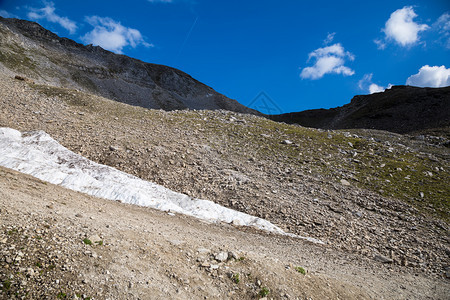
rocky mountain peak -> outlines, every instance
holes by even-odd
[[[124,55],[115,54],[100,47],[91,45],[85,46],[67,38],[62,38],[34,22],[16,19],[0,18],[0,52],[2,65],[12,71],[31,78],[36,81],[61,87],[77,89],[113,99],[117,101],[146,108],[170,110],[183,109],[205,109],[216,110],[221,109],[244,113],[257,114],[259,113],[219,93],[180,70],[166,66],[144,62]]]

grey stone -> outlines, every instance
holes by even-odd
[[[350,182],[344,179],[342,179],[341,178],[340,183],[345,186],[350,186],[351,185]]]
[[[228,258],[228,253],[226,252],[222,252],[218,253],[216,256],[215,254],[215,259],[220,262],[226,261]]]
[[[393,263],[393,260],[391,258],[378,254],[380,255],[375,255],[374,259],[379,262],[388,264]]]
[[[101,242],[102,240],[97,234],[93,234],[95,235],[92,235],[89,237],[88,238],[93,244]]]

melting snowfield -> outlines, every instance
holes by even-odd
[[[244,226],[252,226],[264,230],[281,234],[286,234],[283,230],[266,220],[230,209],[207,200],[194,199],[184,194],[178,193],[151,182],[143,180],[108,166],[98,164],[72,152],[61,145],[50,136],[42,131],[27,132],[23,133],[10,128],[0,128],[0,165],[35,177],[47,182],[97,197],[113,200],[120,200],[121,202],[154,208],[159,210],[184,214],[212,222],[221,222],[232,223]],[[296,236],[317,243],[324,243],[316,239]]]

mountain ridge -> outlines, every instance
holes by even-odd
[[[291,124],[295,123],[303,126],[324,129],[351,129],[351,128],[384,130],[404,134],[424,130],[450,127],[450,87],[434,88],[425,88],[409,86],[394,86],[386,91],[367,95],[358,95],[353,97],[351,102],[340,107],[325,109],[318,109],[268,116],[272,120],[284,122]]]
[[[221,94],[182,71],[171,67],[146,62],[120,54],[116,54],[97,46],[80,44],[68,38],[62,38],[41,26],[37,23],[18,19],[9,19],[0,17],[0,35],[2,42],[0,46],[0,60],[10,71],[17,72],[39,82],[66,88],[73,88],[92,93],[125,103],[146,108],[170,110],[185,109],[222,109],[243,113],[258,114],[260,113],[243,105],[236,101]]]
[[[80,44],[68,38],[60,37],[37,23],[18,19],[8,19],[0,17],[0,63],[14,74],[19,74],[36,82],[64,88],[76,89],[124,103],[151,109],[175,110],[188,109],[225,110],[263,116],[275,121],[322,129],[343,129],[360,128],[384,130],[403,134],[438,129],[443,135],[450,136],[450,87],[436,88],[424,88],[408,86],[395,86],[381,93],[354,96],[349,103],[339,107],[328,109],[317,109],[274,115],[265,115],[221,94],[182,71],[171,67],[146,62],[120,54],[116,54],[97,46]]]

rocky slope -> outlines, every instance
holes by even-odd
[[[444,299],[448,285],[450,249],[448,229],[449,193],[449,153],[446,138],[407,136],[372,130],[324,131],[277,123],[260,117],[223,111],[171,111],[149,110],[120,103],[72,89],[65,89],[16,79],[4,69],[0,76],[0,126],[24,130],[44,130],[69,149],[97,162],[106,164],[197,198],[207,199],[244,212],[263,217],[292,233],[319,238],[327,243],[325,248],[314,251],[304,260],[310,262],[307,267],[351,286],[359,285],[369,298],[415,298]],[[284,261],[284,254],[275,244],[283,245],[289,239],[265,240],[258,245],[253,238],[247,241],[243,237],[237,245],[260,248],[258,264],[264,265],[264,258]],[[253,277],[245,278],[245,290],[229,298],[255,297],[263,286],[253,285]],[[290,291],[288,287],[270,295],[275,298],[309,296]],[[5,230],[11,230],[20,208],[8,209],[8,200],[3,207],[12,216]],[[1,199],[15,199],[18,179],[5,182],[12,194]],[[200,234],[201,230],[183,237],[200,236],[192,244],[207,244],[210,237]],[[233,285],[226,272],[216,274],[228,289]],[[298,249],[308,246],[294,240],[291,256],[299,258]],[[226,298],[225,288],[207,295],[213,298]],[[283,269],[270,263],[266,273],[278,274]],[[224,245],[210,252],[242,250]],[[92,215],[92,219],[79,224],[89,226],[89,222],[99,221],[103,217]],[[270,290],[277,290],[276,275],[267,280],[274,283]],[[25,186],[24,192],[40,197],[31,186],[28,192]],[[61,206],[58,212],[77,214]],[[93,277],[105,271],[90,270]],[[208,260],[203,268],[217,264]],[[67,236],[79,234],[68,229]],[[191,291],[196,299],[204,296]],[[95,233],[87,230],[80,237]],[[323,269],[314,257],[324,262]],[[323,297],[336,298],[336,293]],[[334,261],[342,261],[342,265],[334,265]],[[417,287],[427,291],[421,295]],[[158,254],[164,257],[165,248]],[[223,240],[219,234],[215,240]],[[337,292],[332,284],[330,290]],[[360,275],[365,280],[356,280]]]
[[[408,133],[432,129],[444,129],[445,134],[448,136],[450,125],[450,87],[438,88],[423,88],[408,86],[393,86],[392,88],[380,93],[368,95],[359,95],[354,97],[349,104],[340,107],[329,109],[317,109],[279,115],[270,116],[271,119],[292,124],[295,123],[303,126],[327,129],[341,129],[360,128],[384,130],[399,133]]]
[[[450,175],[449,137],[445,135],[414,134],[404,135],[371,129],[321,130],[274,122],[262,117],[175,69],[146,63],[59,37],[31,22],[0,18],[0,127],[9,127],[23,131],[44,130],[64,146],[90,159],[197,198],[206,199],[246,213],[265,218],[290,233],[317,238],[326,242],[325,246],[312,245],[298,239],[271,235],[225,224],[206,224],[184,216],[177,216],[90,197],[60,188],[0,167],[0,298],[47,298],[144,299],[148,297],[182,299],[252,299],[266,296],[276,299],[384,299],[447,299],[450,286],[449,189]],[[350,104],[334,110],[298,113],[307,126],[330,128],[366,127],[405,132],[448,127],[448,88],[438,89],[396,87],[384,93],[355,97]],[[292,115],[280,121],[297,120],[298,115]],[[304,275],[297,267],[306,267],[308,274]],[[177,110],[189,107],[209,110]]]
[[[268,235],[252,231],[241,231],[228,225],[218,225],[203,223],[181,215],[172,216],[153,210],[90,197],[54,186],[16,172],[0,167],[0,299],[213,299],[259,299],[266,295],[266,299],[444,299],[450,285],[422,274],[409,274],[395,267],[386,270],[380,262],[373,262],[344,252],[337,252],[326,246],[313,245],[294,239]]]
[[[119,55],[91,45],[85,46],[66,38],[61,38],[36,23],[17,19],[8,19],[0,17],[0,61],[3,65],[16,73],[27,77],[41,83],[47,83],[57,86],[77,89],[106,97],[118,101],[147,108],[170,110],[177,109],[207,109],[214,110],[218,109],[257,114],[257,112],[242,105],[216,92],[211,88],[199,82],[180,70],[161,65],[146,63],[123,55]]]

